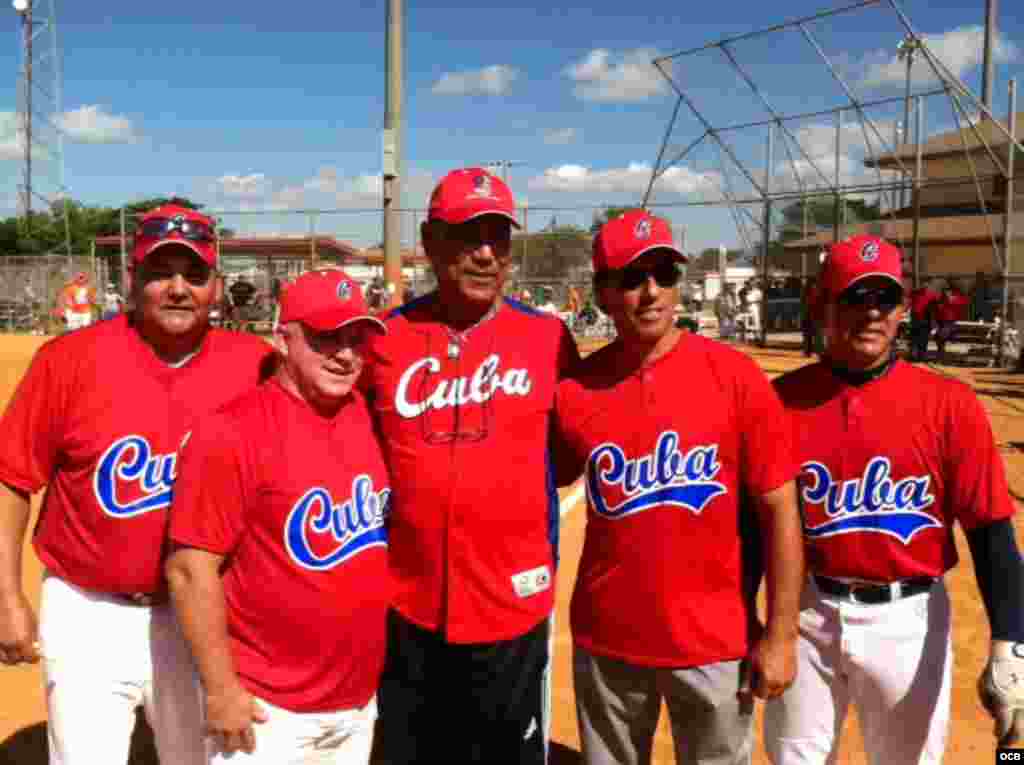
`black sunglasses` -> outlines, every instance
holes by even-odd
[[[652,266],[646,268],[636,267],[628,267],[616,273],[610,274],[609,285],[623,291],[631,291],[647,283],[652,276],[660,288],[671,288],[677,284],[681,276],[680,270],[674,261],[664,260]]]
[[[176,216],[172,218],[149,218],[140,223],[136,236],[148,238],[163,238],[176,231],[180,233],[183,238],[193,241],[213,241],[215,237],[212,227],[207,223],[186,218],[182,216]]]
[[[856,285],[842,292],[837,301],[839,305],[847,307],[868,308],[875,308],[884,313],[888,313],[903,303],[903,290],[897,286],[877,287],[856,286]]]

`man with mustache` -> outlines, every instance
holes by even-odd
[[[195,210],[169,205],[152,210],[140,219],[133,244],[130,282],[133,310],[50,341],[39,349],[0,423],[5,438],[0,439],[0,661],[10,664],[43,660],[51,764],[126,763],[136,708],[143,705],[154,732],[161,762],[188,765],[206,762],[189,656],[169,605],[161,565],[164,532],[176,471],[177,450],[198,420],[259,382],[260,366],[271,350],[259,338],[211,329],[208,315],[221,296],[213,221]],[[29,495],[47,488],[32,541],[45,570],[38,626],[22,585],[22,542],[30,517]]]
[[[384,658],[385,620],[389,593],[386,523],[390,494],[387,472],[362,395],[354,389],[363,367],[363,350],[369,335],[385,328],[369,311],[358,284],[337,268],[308,271],[283,290],[280,320],[274,339],[279,363],[274,377],[201,423],[181,452],[181,474],[172,507],[169,536],[173,549],[165,566],[174,604],[200,673],[212,763],[361,765],[369,760],[376,710],[375,695]]]
[[[892,347],[903,313],[902,257],[898,248],[877,237],[859,236],[830,245],[819,279],[816,312],[827,341],[823,360],[777,378],[775,383],[791,420],[802,472],[799,480],[809,575],[801,601],[798,673],[794,686],[765,709],[765,749],[776,765],[833,764],[838,756],[839,737],[850,703],[856,705],[869,763],[941,763],[949,720],[952,662],[949,600],[941,577],[958,562],[952,527],[957,521],[965,530],[991,629],[990,659],[978,684],[983,702],[994,718],[999,746],[1019,745],[1024,727],[1024,575],[1011,521],[1015,509],[1009,497],[1003,464],[985,411],[968,385],[897,359]]]
[[[383,761],[390,763],[515,763],[542,765],[546,755],[548,650],[557,556],[558,497],[548,468],[547,449],[556,382],[579,356],[563,321],[502,296],[511,265],[511,228],[517,226],[512,193],[500,179],[479,167],[450,171],[434,189],[421,233],[439,288],[392,312],[387,319],[389,334],[372,340],[365,379],[395,490],[390,516],[389,549],[395,589],[388,629],[388,656],[381,686],[381,721],[378,740]]]
[[[791,684],[795,668],[796,620],[803,559],[794,483],[796,468],[780,402],[755,361],[731,347],[676,328],[672,320],[684,254],[675,246],[668,222],[636,209],[606,223],[595,238],[593,256],[595,296],[601,309],[615,321],[618,339],[585,358],[570,378],[559,385],[556,406],[560,448],[556,453],[561,483],[584,471],[588,499],[586,537],[571,606],[576,702],[584,758],[588,765],[644,765],[649,762],[662,702],[667,705],[679,765],[744,765],[750,762],[753,739],[753,696],[771,699]],[[767,588],[767,624],[758,626],[755,597],[764,560]]]

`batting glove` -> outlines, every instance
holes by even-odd
[[[982,703],[995,720],[995,734],[1000,746],[1009,746],[1024,740],[1024,644],[994,639],[991,643],[990,659],[978,682],[978,689]]]

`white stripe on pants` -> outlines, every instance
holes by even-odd
[[[368,763],[372,745],[374,724],[378,712],[375,697],[362,708],[331,712],[297,713],[274,706],[261,699],[256,700],[267,713],[267,722],[254,725],[255,749],[251,755],[241,752],[226,754],[219,751],[214,740],[210,740],[210,765],[364,765]]]

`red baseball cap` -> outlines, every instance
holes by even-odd
[[[454,170],[445,175],[435,188],[430,198],[428,218],[441,220],[451,224],[460,224],[487,214],[496,214],[509,219],[514,227],[519,228],[515,215],[515,203],[510,188],[499,178],[479,166]]]
[[[280,300],[281,307],[279,319],[280,325],[296,321],[315,331],[332,331],[357,321],[370,321],[382,332],[388,331],[383,322],[370,313],[359,284],[339,268],[325,268],[306,272],[282,288]]]
[[[164,205],[145,213],[138,222],[132,253],[133,262],[138,264],[160,247],[172,244],[186,247],[211,267],[215,268],[217,264],[214,223],[212,219],[194,210],[174,205]]]
[[[827,255],[823,263],[820,284],[825,297],[836,298],[844,291],[857,282],[868,277],[877,276],[888,278],[903,290],[901,250],[879,237],[867,235],[859,235],[830,245],[827,249]]]
[[[627,212],[605,223],[601,228],[594,240],[592,259],[594,272],[622,269],[644,254],[655,249],[664,249],[670,251],[678,261],[686,263],[687,257],[674,245],[671,228],[667,222],[641,209],[635,209]]]

